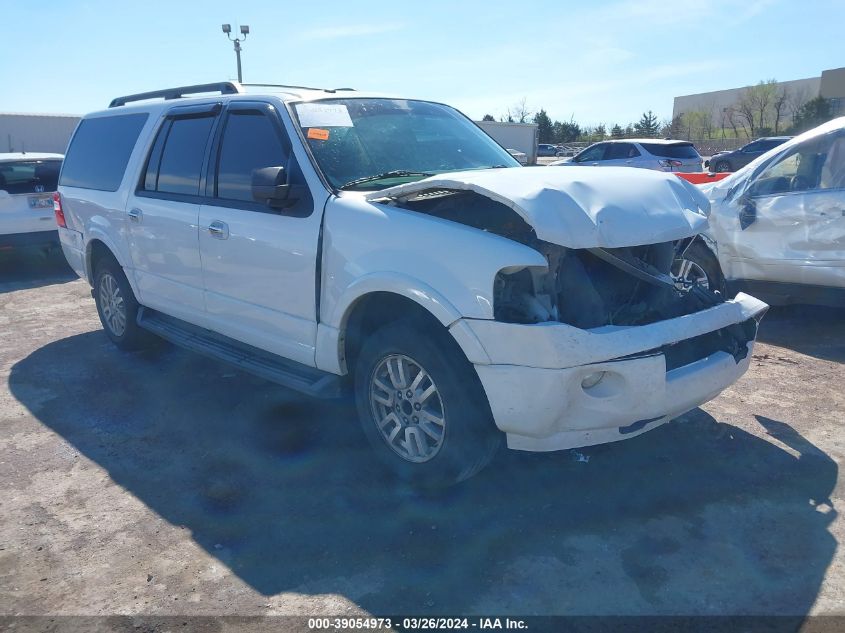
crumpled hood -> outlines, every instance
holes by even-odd
[[[365,197],[370,201],[400,198],[425,191],[440,189],[473,191],[510,207],[532,226],[539,239],[570,248],[614,248],[672,241],[693,235],[706,229],[710,203],[695,187],[673,174],[627,167],[573,167],[564,168],[548,167],[505,168],[446,173],[371,193]]]

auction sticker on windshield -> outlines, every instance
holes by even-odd
[[[342,104],[303,103],[296,105],[297,114],[302,128],[348,127],[354,127],[346,105]]]

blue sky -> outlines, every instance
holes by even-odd
[[[6,50],[0,58],[0,111],[82,113],[103,108],[112,97],[156,88],[236,78],[234,51],[220,30],[221,23],[248,24],[252,30],[243,47],[244,81],[356,88],[447,102],[476,119],[488,112],[498,118],[524,97],[530,110],[545,108],[552,118],[592,125],[633,122],[648,108],[663,118],[671,117],[673,96],[746,85],[768,78],[783,80],[817,76],[822,70],[844,65],[841,27],[845,22],[845,3],[840,0],[746,0],[742,2],[641,0],[624,2],[500,1],[354,2],[329,0],[256,2],[155,0],[127,3],[113,1],[2,0]]]

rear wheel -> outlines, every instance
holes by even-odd
[[[357,359],[354,379],[357,411],[365,434],[379,458],[402,480],[420,487],[439,487],[459,482],[477,473],[491,460],[500,444],[502,435],[495,426],[484,391],[474,370],[447,333],[409,320],[384,326],[366,340]]]
[[[148,346],[156,340],[151,334],[141,329],[136,322],[139,306],[121,266],[111,257],[100,259],[96,266],[94,288],[94,296],[100,320],[107,335],[118,348],[129,350],[137,350]]]

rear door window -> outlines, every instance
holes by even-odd
[[[178,118],[173,120],[161,154],[156,191],[163,193],[190,195],[198,195],[202,168],[208,141],[214,121],[214,116]]]
[[[0,163],[0,190],[4,190],[11,194],[25,194],[51,192],[55,191],[57,187],[59,171],[62,164],[61,160],[21,160],[23,161],[4,162]]]
[[[639,152],[633,144],[629,143],[610,143],[604,157],[606,160],[623,159],[629,159],[640,155]]]
[[[147,112],[123,115],[107,116],[84,119],[79,125],[70,143],[61,173],[59,184],[63,186],[77,187],[107,191],[115,191],[119,188],[131,154],[140,133],[148,117]]]
[[[698,159],[700,156],[693,145],[689,143],[670,144],[650,143],[641,143],[642,147],[652,155],[664,158],[683,159]]]

